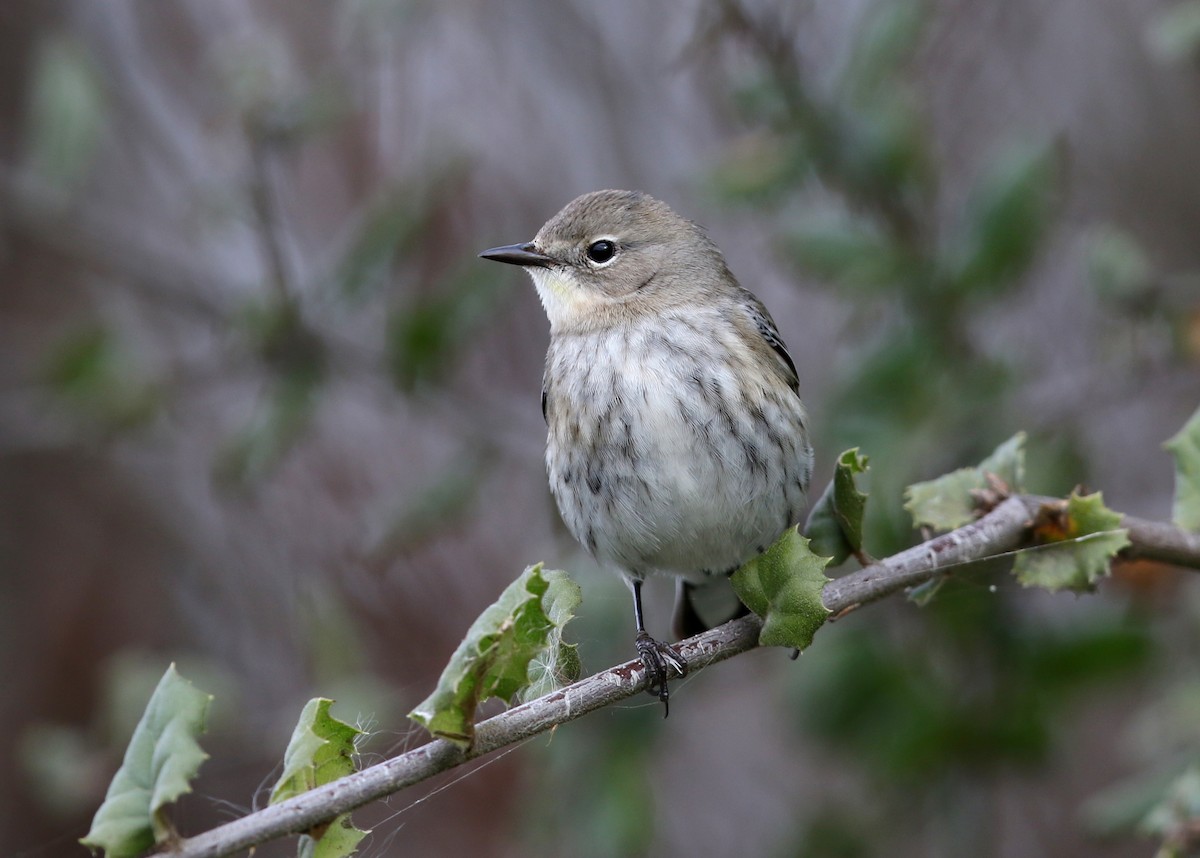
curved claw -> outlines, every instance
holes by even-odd
[[[645,632],[640,632],[635,639],[635,644],[647,674],[647,692],[657,697],[664,705],[664,719],[669,713],[669,697],[668,680],[673,677],[668,676],[668,670],[679,678],[687,675],[687,663],[675,648],[670,645],[655,639]]]

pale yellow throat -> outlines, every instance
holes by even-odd
[[[540,268],[530,268],[529,271],[552,328],[571,328],[581,321],[588,319],[603,299],[589,290],[582,288],[569,270]]]

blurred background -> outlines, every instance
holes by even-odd
[[[1172,462],[1161,446],[1200,404],[1200,7],[1195,0],[721,2],[680,4],[391,0],[108,3],[57,0],[0,7],[0,581],[0,840],[21,856],[74,855],[150,690],[170,661],[215,699],[201,778],[174,815],[185,834],[262,806],[302,703],[316,695],[337,698],[337,715],[371,729],[367,764],[426,740],[404,714],[425,697],[470,621],[530,562],[569,569],[585,587],[584,606],[570,630],[589,673],[633,656],[628,593],[564,534],[546,487],[538,396],[548,325],[526,277],[475,258],[479,249],[524,240],[575,194],[602,187],[643,188],[707,227],[742,282],[765,299],[791,349],[814,424],[820,486],[843,448],[859,445],[872,460],[868,548],[882,556],[917,539],[900,504],[904,485],[978,460],[1017,429],[1029,432],[1029,488],[1059,494],[1083,483],[1124,513],[1169,519]],[[649,696],[602,712],[356,813],[366,855],[1142,856],[1163,838],[1138,826],[1200,752],[1200,576],[1147,564],[1124,564],[1089,597],[1023,591],[998,568],[953,579],[927,607],[897,597],[827,627],[796,664],[780,651],[757,651],[678,684],[668,722]],[[651,630],[668,629],[670,586],[648,592]],[[291,842],[255,854],[290,854]]]

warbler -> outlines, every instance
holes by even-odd
[[[647,576],[667,573],[686,583],[682,593],[714,576],[727,576],[799,522],[805,504],[813,459],[795,366],[768,311],[756,296],[738,284],[719,250],[702,229],[647,193],[606,189],[578,196],[547,222],[530,242],[492,248],[479,256],[523,267],[531,276],[551,326],[542,389],[542,408],[548,431],[546,458],[550,487],[566,527],[597,561],[622,573],[632,589],[636,628],[635,645],[647,673],[647,690],[668,706],[668,679],[686,674],[687,665],[675,647],[649,636],[645,627],[640,589]],[[696,616],[684,599],[684,621]]]

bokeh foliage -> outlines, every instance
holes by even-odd
[[[985,347],[980,327],[993,303],[1017,297],[1055,227],[1058,162],[1051,142],[1014,136],[979,164],[974,186],[963,202],[944,198],[938,158],[916,85],[928,8],[917,2],[871,3],[846,61],[830,76],[810,75],[784,22],[726,1],[709,16],[708,40],[739,59],[729,77],[730,96],[745,121],[746,136],[713,175],[712,186],[727,201],[769,212],[779,227],[778,251],[802,281],[820,284],[856,306],[846,353],[831,369],[837,375],[833,398],[821,405],[820,450],[860,446],[871,454],[872,499],[864,531],[871,552],[886,555],[910,543],[915,534],[899,502],[901,486],[978,458],[1017,427],[1005,425],[1006,403],[1035,367],[1022,365],[1021,356]],[[874,854],[914,825],[913,805],[935,807],[922,834],[958,855],[987,852],[988,825],[962,825],[997,774],[1048,765],[1081,695],[1153,665],[1157,650],[1148,628],[1136,614],[1101,612],[1049,625],[1028,615],[1001,562],[993,570],[947,581],[918,617],[896,615],[832,632],[796,676],[797,730],[845,751],[846,759],[876,780],[871,812],[832,834],[821,809],[796,808],[802,822],[791,855]],[[1065,426],[1058,435],[1033,439],[1062,452],[1030,474],[1039,490],[1063,491],[1082,472],[1055,471],[1081,461]]]
[[[1011,422],[1016,392],[1039,371],[988,338],[989,313],[1018,300],[1055,232],[1061,181],[1059,150],[1050,140],[1019,131],[979,156],[971,193],[950,195],[921,80],[932,5],[910,2],[867,2],[852,44],[834,69],[815,72],[788,21],[725,0],[705,6],[696,55],[723,90],[711,95],[739,119],[744,133],[707,180],[722,206],[742,207],[777,228],[776,251],[799,285],[819,288],[851,308],[841,350],[827,362],[831,397],[810,403],[823,455],[857,445],[871,454],[871,499],[863,549],[885,555],[915,538],[900,502],[902,487],[977,459],[1021,426]],[[431,154],[411,176],[379,182],[325,265],[292,266],[279,218],[280,169],[362,119],[338,68],[288,74],[271,45],[239,44],[218,58],[213,98],[242,133],[254,167],[245,180],[213,191],[260,245],[262,277],[211,320],[222,337],[213,363],[166,367],[147,359],[111,314],[69,325],[44,354],[42,378],[90,438],[130,437],[156,425],[207,376],[233,376],[254,386],[254,404],[237,416],[212,464],[219,487],[252,493],[303,447],[344,378],[377,375],[410,404],[438,397],[505,294],[455,235],[474,181],[473,165],[450,147]],[[829,628],[792,676],[790,707],[801,743],[833,748],[839,764],[871,784],[870,803],[796,803],[794,838],[781,833],[780,854],[870,855],[914,830],[960,854],[976,852],[989,833],[978,809],[997,777],[1047,771],[1078,707],[1134,674],[1154,677],[1165,659],[1144,606],[1132,599],[1081,613],[1066,596],[1043,615],[1030,615],[1030,601],[998,567],[949,577],[923,611],[899,604]],[[648,852],[659,827],[650,759],[662,752],[664,732],[655,706],[557,735],[545,749],[529,749],[526,839],[534,852],[579,843],[594,856]],[[34,56],[22,158],[68,205],[80,196],[111,127],[113,86],[84,43],[66,37],[47,40]],[[1200,316],[1132,234],[1102,226],[1087,249],[1089,274],[1115,321],[1105,347],[1136,336],[1179,354],[1200,352]],[[459,453],[440,479],[396,487],[398,502],[368,563],[378,568],[420,549],[476,511],[473,501],[494,455],[477,427],[463,427]],[[1089,468],[1069,420],[1032,428],[1032,489],[1064,494]],[[1091,822],[1106,833],[1142,824],[1162,836],[1174,822],[1162,813],[1145,822],[1174,779],[1182,807],[1195,796],[1194,779],[1184,766],[1138,792],[1137,800],[1099,801]],[[1181,761],[1195,757],[1195,688],[1178,686],[1158,702],[1185,727],[1148,732],[1147,769],[1168,750]],[[1148,37],[1156,51],[1178,63],[1196,60],[1197,3],[1180,1],[1157,13]],[[338,650],[370,635],[349,611],[338,627],[309,641],[316,679],[367,668],[365,655]],[[602,648],[627,626],[627,605],[611,611],[601,597],[585,604],[590,668],[629,656],[627,647]],[[421,4],[370,0],[339,12],[356,27],[420,26]],[[1172,654],[1200,651],[1194,632],[1171,642]]]

